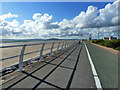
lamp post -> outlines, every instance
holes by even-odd
[[[84,36],[81,34],[80,34],[80,37]],[[82,38],[79,39],[83,40],[82,39]]]
[[[99,39],[99,27],[97,25],[98,31],[98,41]]]
[[[90,33],[89,36],[89,40],[92,40],[92,33]]]

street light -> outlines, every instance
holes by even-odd
[[[98,41],[99,39],[99,27],[97,25],[98,31]]]
[[[92,40],[92,33],[89,33],[89,40]]]
[[[80,37],[84,36],[81,34],[80,34]],[[81,38],[81,39],[82,39],[83,38]]]

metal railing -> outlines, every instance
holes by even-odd
[[[0,49],[9,48],[18,47],[22,47],[21,50],[20,54],[18,55],[7,57],[0,59],[0,61],[7,60],[7,59],[11,59],[12,60],[14,58],[18,57],[19,58],[18,63],[7,67],[2,68],[0,71],[6,70],[6,69],[11,67],[11,68],[16,65],[18,65],[18,71],[24,71],[23,63],[32,60],[30,59],[29,59],[25,61],[24,58],[25,55],[31,54],[39,52],[39,56],[36,58],[40,59],[37,61],[44,61],[43,57],[44,55],[48,55],[52,56],[54,52],[58,52],[66,48],[70,47],[75,46],[76,43],[77,45],[78,41],[62,41],[60,42],[45,42],[47,43],[43,42],[45,43],[40,43],[28,44],[18,45],[4,46],[0,46]],[[36,45],[40,45],[41,46],[39,50],[35,51],[33,51],[25,53],[26,47],[31,46],[35,47],[33,46]],[[47,44],[51,44],[51,47],[47,48],[45,48],[45,44],[46,46]],[[49,52],[44,54],[43,52],[46,50],[49,50]],[[55,45],[56,43],[57,45],[58,46]]]

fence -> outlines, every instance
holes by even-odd
[[[52,56],[54,52],[58,52],[66,48],[71,47],[78,43],[78,41],[63,41],[59,42],[54,42],[38,43],[31,44],[17,45],[5,46],[1,46],[0,49],[2,49],[4,52],[4,49],[8,49],[8,47],[11,51],[11,54],[13,49],[10,48],[19,48],[20,50],[19,54],[17,55],[6,57],[4,57],[1,59],[0,60],[1,63],[6,63],[6,65],[2,65],[1,69],[0,70],[0,71],[4,71],[8,69],[17,68],[14,66],[17,66],[18,70],[18,71],[22,71],[24,70],[24,66],[23,63],[31,61],[33,58],[38,58],[39,60],[37,61],[41,61],[45,60],[43,58],[43,56],[48,55]],[[32,46],[32,48],[36,48],[35,47],[38,49],[34,51],[30,49],[28,49],[26,48],[30,46]],[[30,56],[31,54],[31,58],[25,58],[28,54]],[[37,53],[38,56],[37,56],[33,53]],[[9,63],[14,62],[12,65]],[[15,60],[18,59],[17,61],[12,60],[15,59]],[[25,52],[28,50],[30,52]]]

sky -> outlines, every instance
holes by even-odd
[[[54,21],[58,21],[59,22],[63,20],[64,18],[69,20],[73,18],[78,15],[81,11],[86,11],[88,6],[92,5],[97,7],[99,9],[104,8],[106,4],[111,3],[109,2],[90,2],[92,3],[88,2],[84,3],[80,2],[13,2],[15,3],[11,2],[11,3],[9,2],[5,2],[7,3],[3,3],[2,6],[3,7],[2,10],[2,14],[5,14],[10,12],[16,14],[20,16],[17,19],[21,22],[19,23],[23,23],[24,19],[29,19],[27,20],[31,19],[30,20],[32,19],[32,15],[35,13],[40,13],[42,14],[47,13],[54,16]]]
[[[44,39],[49,38],[59,38],[70,39],[87,38],[89,37],[89,33],[90,35],[91,33],[93,38],[97,38],[97,33],[99,29],[100,33],[100,38],[102,38],[106,36],[118,36],[118,23],[119,25],[118,18],[118,0],[114,2],[3,2],[2,5],[2,13],[0,16],[0,34],[1,32],[0,38],[19,39],[31,39],[40,38]],[[82,37],[79,36],[82,34]]]

